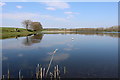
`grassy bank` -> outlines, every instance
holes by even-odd
[[[3,39],[17,37],[26,36],[31,34],[35,34],[36,32],[31,30],[27,30],[22,28],[14,28],[4,27],[0,27],[0,37],[1,35],[0,39]]]
[[[114,33],[115,32],[120,32],[119,28],[120,26],[112,26],[114,27],[106,28],[83,28],[69,29],[61,28],[63,29],[55,28],[45,28],[41,30],[43,31],[38,30],[40,31],[27,30],[23,28],[14,28],[4,27],[0,27],[0,37],[1,35],[0,39],[13,38],[15,38],[29,35],[39,33],[43,33],[44,34],[45,33],[50,34],[61,33],[65,34],[66,33],[71,33],[69,34],[74,33],[78,33],[76,34],[81,33],[99,33],[110,32]]]

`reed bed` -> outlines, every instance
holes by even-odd
[[[41,79],[42,80],[42,79],[51,78],[51,79],[60,79],[61,78],[61,75],[65,75],[66,74],[66,67],[63,67],[63,69],[62,70],[60,70],[59,65],[56,65],[54,66],[52,71],[48,71],[48,74],[46,75],[47,69],[45,67],[41,67],[38,63],[37,67],[36,67],[36,73],[34,73],[35,77],[34,77],[35,79]],[[8,80],[11,79],[12,77],[10,77],[10,72],[8,68],[8,71],[6,75],[2,75],[2,80],[6,80],[7,78]],[[18,71],[18,77],[17,77],[19,80],[23,80],[25,77],[22,75],[22,71],[21,70]],[[64,70],[62,71],[62,70]],[[63,73],[62,73],[63,72]]]
[[[53,66],[53,68],[51,72],[50,70],[51,66],[54,56],[58,49],[55,49],[52,55],[49,63],[47,68],[43,67],[39,64],[37,64],[36,68],[35,72],[36,70],[35,77],[33,78],[38,79],[42,79],[40,80],[48,78],[55,79],[60,79],[61,77],[60,78],[61,75],[59,74],[62,74],[61,72],[63,72],[64,75],[65,73],[66,75],[66,67],[64,66],[62,70],[63,70],[63,71],[60,70],[59,65],[57,65]],[[12,78],[10,76],[10,71],[8,68],[7,75],[2,75],[2,80],[8,79]],[[22,72],[20,69],[18,72],[18,78],[19,80],[23,80],[24,78],[23,74],[22,76]]]

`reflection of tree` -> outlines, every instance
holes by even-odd
[[[32,36],[26,36],[26,39],[24,39],[23,44],[27,46],[29,46],[35,43],[40,43],[41,39],[42,41],[43,34],[35,34]]]

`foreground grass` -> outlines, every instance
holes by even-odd
[[[31,34],[35,34],[36,32],[29,30],[29,31],[25,29],[21,28],[12,28],[4,27],[0,27],[0,39],[4,39],[9,38],[19,37],[26,36]]]

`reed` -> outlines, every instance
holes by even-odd
[[[56,65],[54,68],[54,78],[56,78]]]
[[[8,74],[7,78],[10,79],[10,72],[8,68]]]
[[[64,74],[66,74],[66,67],[64,65]]]
[[[43,78],[45,75],[45,67],[43,70]]]
[[[19,70],[19,80],[22,80],[21,74],[21,70]]]
[[[36,73],[34,74],[36,74],[35,78],[37,79],[41,79],[42,80],[48,78],[52,78],[50,79],[54,78],[55,80],[60,79],[60,72],[59,65],[55,65],[53,68],[53,71],[49,72],[49,75],[46,76],[45,74],[46,72],[46,68],[44,67],[40,67],[39,63],[36,68]],[[5,77],[5,75],[2,75],[2,80],[6,79],[7,78],[8,79],[10,79],[10,73],[9,68],[7,74],[6,78]],[[22,73],[21,75],[21,70],[19,70],[18,73],[18,78],[19,80],[23,80],[24,79]],[[64,71],[64,75],[66,72],[66,67],[63,67],[62,71],[63,69]]]
[[[58,49],[55,49],[52,55],[51,59],[49,63],[48,68],[46,72],[46,77],[48,73],[52,62],[53,60],[54,55]]]
[[[42,74],[42,67],[40,70],[40,77],[42,80],[43,75]]]
[[[58,64],[57,66],[57,72],[56,70],[57,74],[57,77],[59,77],[59,73]]]

